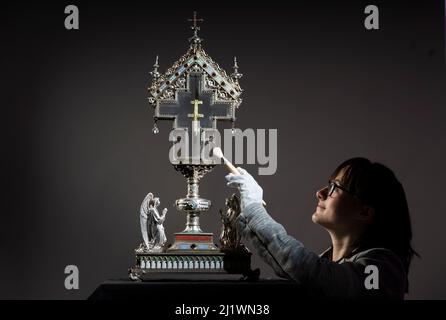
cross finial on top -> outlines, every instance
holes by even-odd
[[[197,23],[201,23],[205,20],[197,18],[197,13],[195,10],[193,13],[193,17],[192,19],[188,19],[188,21],[193,22],[193,24],[190,28],[194,31],[194,35],[190,38],[189,37],[189,41],[194,48],[197,49],[200,45],[202,41],[202,39],[198,36],[198,32],[200,29],[200,28]]]
[[[198,30],[200,30],[200,28],[197,24],[197,22],[201,22],[200,23],[204,22],[204,20],[200,18],[199,20],[197,17],[197,13],[195,10],[193,13],[193,17],[192,19],[188,19],[189,22],[193,22],[193,26],[191,26],[191,29],[195,31]]]

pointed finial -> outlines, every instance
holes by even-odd
[[[204,22],[204,20],[200,18],[199,20],[197,17],[197,13],[195,10],[193,13],[193,17],[192,19],[188,19],[189,22],[193,22],[193,24],[190,28],[194,31],[194,35],[190,38],[189,39],[190,44],[191,42],[191,46],[194,45],[196,46],[201,44],[202,40],[198,35],[198,30],[199,32],[200,28],[197,23],[199,22],[200,23]]]
[[[158,56],[157,54],[155,64],[153,66],[154,70],[150,72],[150,75],[154,78],[152,79],[156,80],[160,77],[160,73],[158,71],[159,66],[158,63]]]
[[[237,59],[238,58],[234,57],[234,65],[233,67],[234,71],[231,75],[231,77],[235,79],[235,80],[238,84],[238,79],[239,79],[244,75],[240,73],[239,74],[238,69]]]

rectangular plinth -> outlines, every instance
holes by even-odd
[[[151,252],[143,253],[136,253],[136,265],[128,271],[131,279],[136,280],[144,280],[149,279],[151,274],[160,273],[191,273],[238,274],[249,275],[251,271],[250,267],[251,253],[247,252],[222,252],[218,250],[215,252],[195,252],[191,253],[183,252],[169,252],[155,253]]]

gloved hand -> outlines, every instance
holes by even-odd
[[[263,190],[260,186],[255,180],[247,171],[239,167],[237,168],[241,175],[235,175],[231,173],[225,176],[226,180],[228,181],[227,186],[234,187],[239,189],[241,200],[241,211],[243,212],[248,205],[252,203],[257,203],[262,204],[263,194]]]

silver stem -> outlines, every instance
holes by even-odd
[[[186,229],[182,232],[196,232],[201,233],[202,231],[200,227],[199,218],[199,212],[189,212],[187,215]]]
[[[183,211],[187,214],[186,227],[183,232],[199,233],[203,232],[200,227],[199,217],[201,213],[209,210],[211,206],[211,201],[209,200],[200,198],[199,191],[199,183],[201,178],[216,165],[174,165],[175,169],[183,174],[187,182],[187,194],[185,198],[179,199],[176,202],[176,206],[179,211]]]
[[[190,212],[187,214],[186,229],[182,232],[202,232],[201,228],[200,227],[199,216],[200,212],[198,211],[196,212]],[[194,176],[192,177],[187,178],[187,198],[199,198],[199,180],[196,176],[195,172],[194,171]]]

